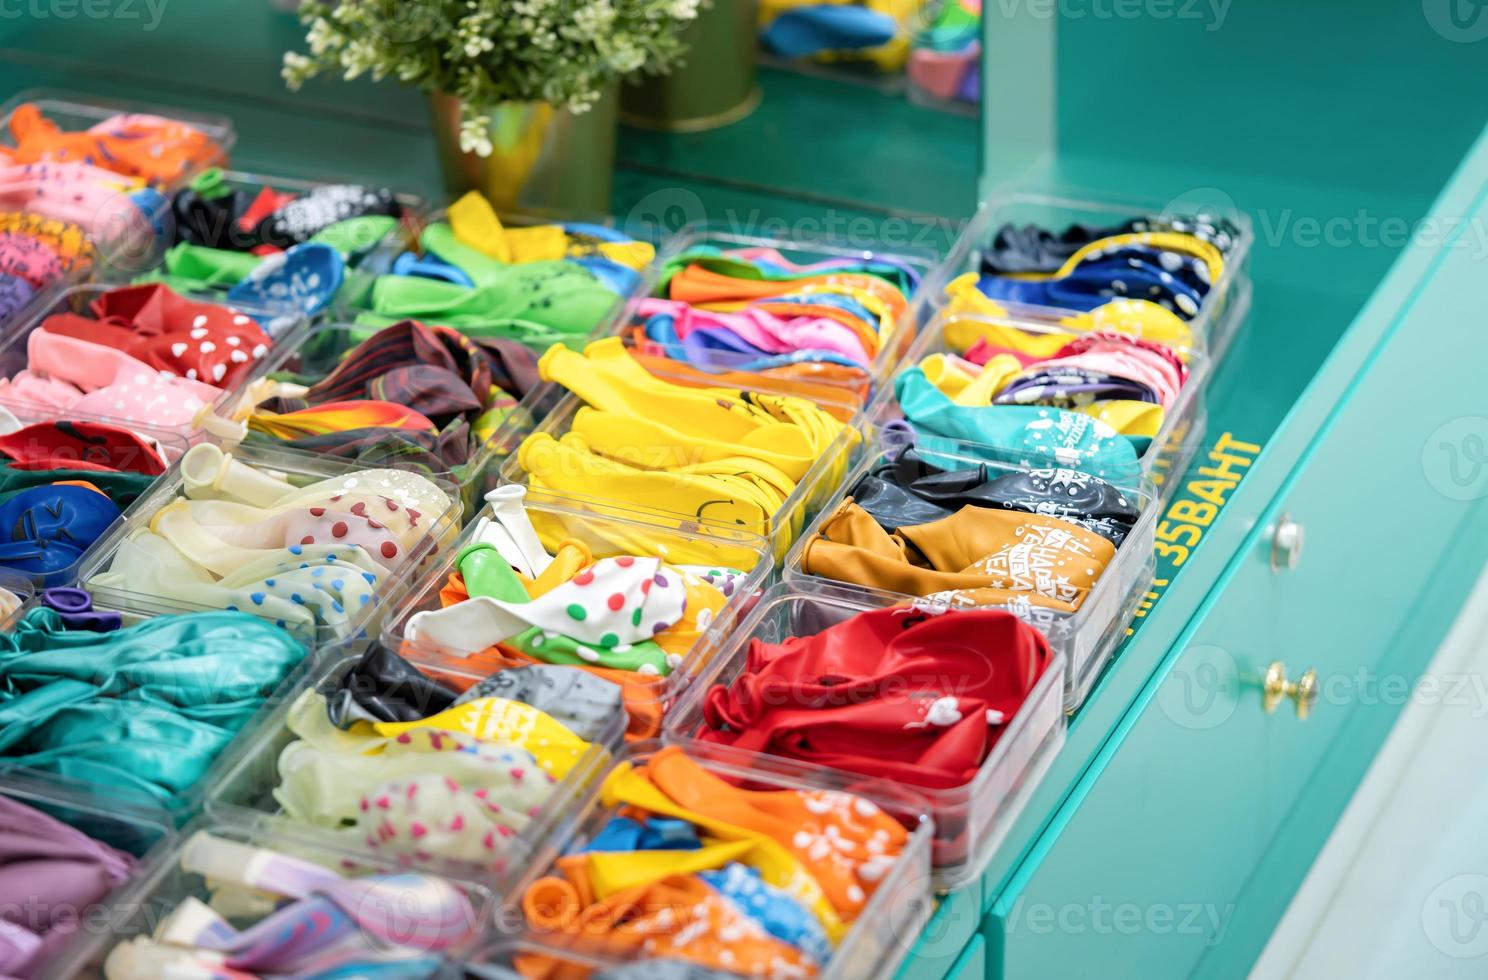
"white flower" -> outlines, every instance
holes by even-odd
[[[343,74],[346,80],[351,80],[376,66],[377,52],[370,41],[359,39],[347,44],[340,54],[340,63],[345,70]]]
[[[296,52],[285,52],[281,75],[292,90],[299,88],[305,78],[313,73],[313,62],[307,57]]]
[[[609,59],[610,64],[618,74],[627,74],[640,68],[645,62],[646,55],[643,50],[632,45],[618,44]]]
[[[494,49],[495,45],[493,40],[483,36],[466,40],[463,47],[466,56],[472,59],[478,58],[482,54]]]
[[[318,55],[322,54],[334,47],[340,47],[344,42],[344,38],[329,22],[322,18],[316,18],[307,33],[306,39],[312,53]]]
[[[490,122],[489,117],[479,116],[462,121],[460,132],[460,147],[463,152],[473,152],[482,157],[490,156],[493,151],[493,146],[490,139],[489,130]]]

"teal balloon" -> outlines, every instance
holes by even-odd
[[[200,782],[211,764],[307,654],[306,648],[284,631],[244,612],[205,612],[159,616],[121,630],[104,633],[69,629],[59,613],[39,606],[28,611],[9,634],[0,637],[0,766],[16,765],[109,788],[143,794],[167,805]]]
[[[1140,478],[1139,450],[1135,443],[1092,417],[1049,406],[965,406],[956,404],[930,382],[918,365],[902,372],[895,381],[895,391],[902,413],[915,429],[917,446],[928,455],[933,454],[944,461],[929,460],[934,464],[956,469],[953,458],[939,457],[938,453],[953,453],[964,462],[967,456],[990,462],[1059,467],[1090,473],[1115,484],[1127,484]]]

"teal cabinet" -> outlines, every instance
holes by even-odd
[[[1488,255],[1470,236],[1488,221],[1488,146],[1486,140],[1469,159],[1437,209],[1437,226],[1456,230],[1410,248],[1350,333],[1380,338],[1371,346],[1341,345],[1256,465],[1284,475],[1243,542],[1175,645],[993,904],[987,926],[990,975],[1013,979],[1096,975],[1120,963],[1119,975],[1243,977],[1369,761],[1488,553],[1488,481],[1469,458],[1488,431],[1488,401],[1479,382],[1444,367],[1452,351],[1482,361],[1481,309]],[[1314,668],[1317,700],[1304,720],[1289,697],[1266,712],[1266,674],[1272,661],[1282,662],[1292,683]]]
[[[988,926],[995,931],[994,955],[1007,978],[1085,977],[1096,964],[1122,962],[1122,976],[1184,977],[1226,925],[1209,911],[1225,908],[1244,883],[1265,845],[1267,809],[1261,769],[1277,719],[1264,715],[1257,698],[1232,699],[1226,690],[1189,686],[1187,678],[1207,677],[1224,663],[1206,646],[1194,645],[1183,653],[1160,694],[1122,730],[1095,763],[1093,776],[1076,789],[1044,853],[1025,866],[1027,881],[1015,883],[992,908]],[[1204,727],[1203,721],[1225,715],[1224,723]]]
[[[981,980],[986,974],[985,940],[978,934],[963,952],[948,975],[947,980]]]
[[[982,924],[982,909],[979,882],[974,881],[967,886],[943,898],[920,937],[913,956],[901,969],[897,980],[946,980],[962,970],[968,947],[980,939],[978,932]],[[963,975],[969,978],[982,976],[981,972]]]

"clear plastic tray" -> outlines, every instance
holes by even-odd
[[[367,256],[347,277],[347,281],[330,312],[332,319],[349,324],[356,322],[360,316],[374,314],[371,297],[378,276],[391,274],[394,261],[406,251],[420,251],[419,241],[424,227],[447,220],[447,209],[441,206],[424,217],[418,229],[405,240],[389,239]],[[498,217],[504,226],[513,228],[540,225],[578,223],[614,228],[615,222],[610,216],[602,215],[557,213],[553,214],[498,212]],[[628,300],[649,290],[658,270],[654,263],[639,271],[635,288],[617,296],[608,311],[598,319],[589,334],[575,335],[575,341],[580,342],[610,333],[609,327],[620,315]],[[416,317],[421,323],[436,324],[441,322],[437,317]],[[541,354],[548,345],[528,344],[536,353]],[[360,328],[376,330],[376,326],[369,324]]]
[[[56,421],[90,422],[111,423],[110,419],[85,413],[65,412],[25,405],[9,404],[4,406],[23,426]],[[173,465],[187,450],[189,442],[178,433],[146,426],[130,424],[127,428],[144,438],[154,440],[162,450],[162,455],[167,465]],[[43,575],[21,572],[5,566],[0,568],[9,577],[30,582],[34,587],[43,588],[69,585],[74,581],[86,557],[86,552],[66,567]],[[99,540],[123,526],[126,514],[121,514]],[[169,469],[166,474],[156,478],[156,485],[169,475]]]
[[[843,368],[841,374],[804,379],[747,369],[751,356],[716,352],[712,355],[722,379],[714,379],[714,373],[687,363],[679,346],[648,341],[638,342],[627,336],[625,345],[650,373],[687,385],[732,387],[742,378],[746,386],[800,395],[822,403],[841,403],[857,409],[871,401],[876,389],[905,355],[915,338],[915,323],[912,316],[914,289],[905,294],[906,310],[870,364],[856,371]],[[785,237],[743,233],[722,222],[695,222],[682,228],[665,242],[656,263],[659,268],[683,253],[702,247],[729,251],[747,248],[773,248],[798,265],[834,259],[879,259],[906,266],[924,283],[942,258],[934,249],[886,246],[876,237],[846,239],[830,235]],[[640,296],[629,301],[623,314],[613,319],[609,333],[625,333],[635,320],[633,310]],[[661,268],[656,269],[641,296],[652,294]]]
[[[353,651],[316,670],[260,724],[214,780],[205,803],[209,816],[349,855],[369,863],[377,863],[377,851],[318,827],[287,824],[275,819],[281,808],[272,794],[279,784],[278,759],[286,746],[297,740],[286,724],[289,712],[296,699],[309,691],[334,692],[362,655],[350,644],[340,652]],[[465,863],[442,859],[420,861],[410,857],[399,861],[405,866],[496,886],[499,892],[527,871],[534,857],[569,816],[577,798],[588,791],[599,773],[611,762],[623,738],[624,717],[613,716],[571,771],[554,785],[540,817],[533,820],[523,832],[507,841],[507,849],[497,865]],[[401,655],[428,675],[475,682],[489,675],[486,671],[473,671],[454,658],[405,649]]]
[[[421,196],[389,187],[403,212],[397,227],[379,239],[360,243],[346,269],[347,283],[342,290],[354,290],[360,288],[354,281],[364,263],[391,250],[401,250],[416,241],[424,202]],[[220,170],[217,186],[226,190],[254,193],[266,187],[282,193],[303,194],[326,186],[346,184],[359,184],[369,186],[385,186],[355,178],[324,175],[302,177],[264,174],[230,169]],[[174,237],[173,225],[175,218],[168,205],[162,219],[167,233],[158,238],[150,254],[138,258],[128,270],[130,278],[159,269],[163,273],[163,262],[170,238]],[[211,286],[214,292],[226,293],[228,287]]]
[[[151,936],[164,918],[189,897],[209,901],[212,891],[204,877],[180,869],[179,854],[190,834],[200,830],[234,842],[267,848],[330,867],[351,878],[356,875],[346,863],[353,859],[332,849],[314,850],[292,837],[268,833],[227,821],[204,818],[182,832],[181,841],[161,857],[149,871],[120,893],[105,927],[94,930],[87,942],[74,945],[58,962],[54,976],[102,980],[105,960],[116,945],[131,938]],[[472,913],[466,937],[458,941],[444,959],[444,963],[476,945],[489,930],[497,898],[481,884],[449,879],[470,901]],[[357,858],[358,867],[372,873],[392,874],[404,869],[388,863]],[[435,973],[411,972],[399,975],[409,978],[439,975]]]
[[[97,583],[100,577],[113,571],[114,559],[124,541],[149,528],[155,514],[167,504],[186,495],[181,463],[176,464],[149,493],[139,499],[125,514],[123,520],[95,543],[84,556],[78,576],[79,584],[110,606],[121,610],[203,608],[136,592],[117,585]],[[343,629],[321,624],[295,633],[298,638],[314,650],[376,634],[381,616],[387,611],[388,598],[399,591],[401,582],[409,581],[425,563],[440,555],[457,537],[462,510],[456,489],[450,483],[434,480],[451,502],[444,511],[428,514],[426,536],[388,572],[378,597],[353,615]],[[293,486],[303,486],[328,478],[353,475],[368,468],[341,461],[302,454],[291,455],[261,447],[240,446],[229,455],[235,460],[266,473],[282,476]]]
[[[961,787],[940,790],[903,786],[900,791],[925,797],[935,824],[932,883],[938,891],[950,892],[980,876],[1065,740],[1066,717],[1062,698],[1066,683],[1066,660],[1056,649],[1047,668],[971,782]],[[697,740],[695,734],[703,724],[704,698],[714,684],[730,684],[743,670],[751,640],[778,643],[791,636],[812,635],[864,611],[904,604],[904,597],[849,589],[818,579],[814,582],[773,586],[736,628],[713,635],[719,650],[710,659],[711,669],[693,685],[668,717],[663,740],[685,746],[689,752],[703,747],[730,751],[755,760],[774,758]],[[808,772],[813,783],[826,779],[832,787],[852,791],[868,777],[846,771],[794,761],[777,760]]]
[[[139,862],[127,880],[112,890],[98,905],[74,909],[81,928],[57,948],[54,954],[40,962],[29,975],[44,976],[58,965],[65,963],[75,950],[87,944],[91,934],[88,926],[117,907],[114,902],[139,880],[152,873],[174,846],[175,831],[156,814],[134,809],[114,799],[105,799],[85,785],[62,780],[42,780],[14,773],[0,774],[0,796],[44,813],[102,843],[134,856]],[[30,908],[31,896],[6,894],[7,919],[22,924],[36,917],[53,917],[55,908]]]
[[[1105,663],[1113,653],[1152,582],[1156,525],[1161,515],[1160,501],[1152,484],[1145,479],[1137,484],[1113,484],[1139,510],[1139,518],[1077,612],[1069,613],[1023,603],[1004,606],[1045,635],[1054,651],[1064,656],[1067,666],[1066,710],[1078,709]],[[833,580],[803,571],[804,548],[860,479],[880,463],[891,449],[879,438],[788,555],[783,566],[783,581],[792,588],[808,589],[823,585],[868,597],[877,605],[891,605],[917,601],[919,597]],[[959,463],[970,469],[980,464],[993,474],[1002,475],[1038,466],[988,462],[978,455],[962,455],[937,447],[933,454],[935,462]]]
[[[829,773],[781,760],[713,745],[688,745],[687,754],[711,773],[756,790],[802,789],[847,791],[869,799],[912,831],[899,858],[820,973],[819,980],[886,980],[893,977],[927,922],[931,908],[929,869],[934,820],[926,815],[926,799],[883,780],[855,778],[849,783],[836,779]],[[564,834],[550,838],[552,846],[536,860],[515,891],[508,894],[501,930],[508,934],[469,961],[491,967],[507,967],[522,953],[544,955],[581,967],[602,968],[627,962],[622,958],[575,951],[562,935],[536,929],[527,923],[519,908],[526,888],[548,872],[561,854],[592,839],[622,808],[604,804],[600,797],[606,772],[597,779],[590,793],[576,803]],[[616,761],[616,765],[645,762],[662,747],[651,741],[631,744]]]
[[[31,301],[9,318],[0,322],[0,337],[6,336],[9,326],[24,322],[33,308],[62,290],[78,285],[98,281],[112,281],[129,275],[143,263],[149,263],[158,251],[158,230],[168,214],[168,201],[163,200],[156,208],[148,209],[135,202],[143,220],[137,226],[116,216],[100,227],[90,229],[71,221],[61,221],[41,214],[43,219],[64,225],[89,242],[93,256],[86,262],[80,263],[37,290]],[[0,214],[34,214],[29,207],[0,204]],[[137,230],[130,235],[131,226]]]
[[[132,806],[127,802],[104,794],[90,784],[48,775],[43,778],[28,775],[18,769],[0,773],[0,795],[41,811],[96,840],[125,852],[140,860],[142,870],[175,840],[175,829],[162,819],[158,811]]]
[[[37,87],[20,92],[0,106],[0,151],[17,146],[9,125],[17,107],[28,102],[37,105],[45,117],[56,123],[65,131],[85,130],[115,115],[123,113],[146,113],[174,119],[197,128],[214,141],[220,150],[213,164],[224,164],[237,136],[227,116],[135,103],[100,99],[93,96]],[[155,237],[121,237],[113,241],[104,241],[90,231],[88,235],[99,251],[98,276],[106,278],[122,276],[140,268],[159,248]],[[188,171],[175,183],[156,189],[167,195],[159,207],[142,215],[152,228],[159,228],[169,213],[168,194],[173,188],[189,182],[204,166]],[[83,281],[86,276],[70,276],[66,284]],[[126,231],[122,222],[116,230],[111,221],[108,230]]]
[[[249,745],[254,733],[264,726],[280,704],[298,691],[321,658],[308,646],[306,656],[292,668],[210,764],[200,780],[165,804],[143,792],[124,787],[99,785],[81,780],[70,780],[15,764],[0,755],[0,777],[38,780],[48,784],[74,786],[80,792],[92,794],[111,812],[154,814],[169,825],[180,826],[202,811],[209,790],[232,763]],[[107,594],[93,593],[93,608],[97,611],[115,611],[121,614],[124,626],[128,627],[157,616],[212,611],[205,607],[145,600],[128,606],[111,601]],[[20,609],[0,623],[0,632],[9,633],[29,611],[42,603],[40,595],[30,598]]]
[[[236,389],[211,407],[214,419],[205,419],[204,426],[218,444],[230,450],[242,441],[244,434],[241,421],[254,407],[252,390],[268,375],[284,373],[323,379],[339,365],[344,355],[376,332],[376,328],[356,326],[348,323],[323,323],[312,325],[295,340],[278,344]],[[491,462],[499,457],[494,437],[473,450],[466,463],[455,469],[447,468],[429,471],[409,465],[396,452],[383,459],[374,454],[359,457],[360,465],[414,470],[457,486],[467,518],[483,505],[483,495],[497,485],[498,467]],[[284,454],[318,458],[320,454],[275,445],[273,449]]]
[[[861,415],[855,415],[806,473],[773,516],[767,539],[777,561],[783,558],[791,544],[833,492],[862,449],[863,438],[856,423]],[[557,440],[570,431],[575,415],[585,404],[578,396],[553,383],[546,383],[528,395],[493,437],[500,457],[499,483],[529,486],[529,475],[520,460],[519,449],[525,438],[543,432]],[[675,521],[680,528],[719,524],[694,514],[669,511],[649,501],[628,500],[546,489],[544,495],[567,497],[582,508],[603,507],[624,509],[658,520]]]
[[[38,317],[40,311],[54,309],[61,294],[67,290],[94,277],[96,271],[91,268],[72,271],[37,290],[29,301],[14,311],[11,315],[0,320],[0,350],[9,346],[3,343],[14,331]],[[6,372],[7,376],[15,372],[11,370]]]
[[[1056,233],[1073,223],[1108,226],[1142,216],[1191,215],[1196,208],[1185,207],[1183,200],[1163,203],[1084,199],[1007,190],[990,196],[967,225],[946,258],[922,288],[918,322],[927,324],[933,314],[946,306],[945,287],[953,279],[963,274],[979,271],[983,250],[998,229],[1007,224],[1036,224]],[[1250,295],[1249,259],[1254,236],[1249,216],[1232,206],[1218,202],[1203,201],[1202,212],[1229,219],[1240,232],[1228,254],[1222,277],[1213,285],[1196,317],[1189,322],[1196,344],[1217,364],[1249,309]],[[1071,311],[1042,308],[1057,317],[1072,315]]]
[[[66,131],[86,130],[118,114],[141,113],[159,116],[182,122],[202,132],[216,144],[220,151],[218,158],[208,165],[224,165],[236,141],[237,135],[230,118],[221,114],[200,112],[171,107],[101,98],[91,95],[46,88],[34,88],[21,91],[0,105],[0,149],[16,147],[16,142],[10,131],[11,116],[24,103],[34,103],[45,116]],[[204,167],[184,174],[179,181],[162,189],[169,190],[189,182]]]
[[[1176,351],[1188,366],[1189,374],[1171,409],[1166,412],[1163,425],[1140,460],[1142,473],[1154,481],[1164,501],[1171,495],[1205,437],[1207,426],[1206,394],[1213,362],[1204,351],[1178,347]],[[964,324],[994,324],[1013,327],[1029,335],[1076,334],[1081,332],[1059,323],[1059,315],[1050,309],[1006,304],[1009,315],[998,317],[974,314],[955,314],[943,310],[933,314],[900,366],[901,370],[915,365],[928,356],[940,353],[964,354],[966,349],[948,341],[947,333]],[[877,428],[903,417],[891,383],[884,385],[867,414]],[[1065,458],[1057,464],[1077,469],[1087,469],[1086,464]]]
[[[105,294],[123,287],[118,284],[93,283],[68,287],[28,306],[25,320],[18,317],[0,334],[0,378],[9,379],[29,368],[28,344],[32,333],[51,316],[66,312],[87,316],[90,304]],[[253,306],[222,303],[219,295],[186,293],[185,298],[195,301],[217,304],[273,325],[264,329],[274,340],[274,347],[297,344],[308,328],[303,317]],[[45,407],[6,397],[0,403],[13,410],[46,411]],[[201,431],[200,424],[193,424],[188,430],[177,433],[189,437],[197,437]],[[227,398],[232,389],[223,389],[223,394],[217,399],[219,403]],[[131,427],[134,423],[120,422]]]
[[[654,517],[613,507],[587,506],[562,498],[528,490],[525,507],[545,547],[554,550],[563,540],[577,540],[588,546],[595,558],[629,555],[656,557],[684,564],[704,564],[736,568],[747,573],[721,612],[715,616],[714,625],[732,623],[751,609],[774,566],[764,540],[737,529],[709,526],[688,528],[656,522]],[[442,608],[439,592],[455,567],[455,560],[462,547],[477,538],[477,522],[473,522],[463,536],[398,599],[385,620],[381,641],[386,648],[457,665],[465,657],[426,640],[409,640],[406,636],[406,622],[418,612]],[[706,669],[705,655],[712,650],[704,634],[668,677],[656,684],[657,714],[663,715],[698,674]],[[634,718],[629,726],[631,738],[659,735],[645,719]]]
[[[31,576],[19,573],[9,568],[0,568],[0,589],[10,593],[20,603],[7,615],[0,615],[0,632],[7,630],[12,619],[32,596],[36,588]],[[4,607],[0,607],[2,613]]]

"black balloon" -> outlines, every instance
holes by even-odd
[[[1115,487],[1095,476],[1067,469],[1018,470],[999,474],[985,465],[945,471],[927,462],[912,448],[882,464],[861,479],[851,492],[854,501],[888,531],[945,518],[965,506],[1010,509],[1062,518],[1101,535],[1119,547],[1139,516],[1137,508]]]
[[[458,693],[431,679],[398,654],[378,645],[368,650],[342,681],[340,688],[327,697],[329,717],[333,724],[344,729],[359,720],[379,722],[406,722],[417,721],[447,709],[455,702]]]

